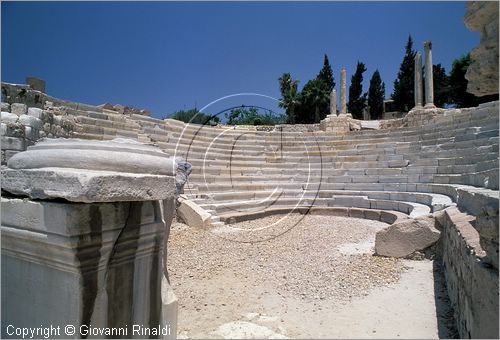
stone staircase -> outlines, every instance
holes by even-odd
[[[111,110],[103,110],[103,112],[84,111],[82,110],[66,108],[66,115],[72,117],[75,123],[75,128],[73,132],[73,137],[77,138],[99,140],[110,140],[116,138],[131,138],[150,145],[151,141],[144,132],[139,124],[123,115]]]

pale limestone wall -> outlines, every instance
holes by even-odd
[[[480,45],[471,51],[471,56],[472,62],[467,71],[466,76],[468,81],[467,91],[477,96],[491,95],[499,93],[499,84],[498,80],[499,68],[499,6],[498,1],[468,1],[464,22],[468,29],[474,32],[480,32]]]
[[[71,137],[75,126],[73,119],[67,116],[58,108],[52,108],[44,110],[36,107],[29,107],[25,104],[21,103],[2,103],[1,122],[1,128],[0,132],[1,138],[1,164],[5,165],[8,160],[15,154],[26,149],[29,146],[34,144],[41,138],[47,137],[51,138],[58,137]]]
[[[405,117],[401,118],[384,120],[380,120],[380,129],[397,129],[407,127],[416,127],[425,126],[431,124],[449,123],[458,122],[464,122],[471,119],[472,114],[475,119],[489,116],[493,117],[498,116],[499,105],[499,101],[494,101],[478,105],[480,106],[470,108],[450,109],[435,108],[433,109],[425,109],[421,108],[411,110]]]
[[[458,330],[461,338],[498,338],[499,334],[498,323],[498,285],[499,281],[498,270],[492,267],[483,261],[485,254],[480,245],[478,232],[472,225],[474,219],[463,214],[455,207],[446,209],[442,231],[441,246],[442,258],[448,293],[453,308]]]

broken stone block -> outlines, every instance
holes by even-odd
[[[19,117],[19,116],[13,113],[2,111],[1,114],[1,119],[2,123],[15,123],[18,121]]]
[[[25,139],[21,137],[22,138],[14,137],[2,136],[1,139],[1,143],[2,149],[10,150],[23,151],[26,149],[26,143]],[[2,184],[2,189],[4,189],[3,185]]]
[[[1,111],[10,112],[10,104],[3,102],[2,101],[0,105]]]
[[[377,255],[404,258],[409,256],[418,251],[422,251],[436,243],[440,237],[440,231],[435,228],[434,218],[428,217],[422,217],[414,219],[409,219],[397,222],[386,228],[376,233],[375,250]]]
[[[39,139],[39,130],[36,129],[29,126],[25,126],[25,137],[29,140],[35,142]]]
[[[11,106],[11,113],[15,114],[19,116],[25,114],[27,114],[28,110],[28,109],[27,105],[20,103],[12,103]]]
[[[31,127],[35,129],[39,130],[43,128],[43,122],[39,119],[29,115],[23,115],[19,116],[19,123],[23,124],[23,125]]]
[[[211,214],[207,212],[202,208],[195,203],[189,200],[180,198],[179,200],[180,204],[177,210],[177,216],[186,224],[192,227],[199,228],[204,228],[210,225],[211,218]]]
[[[44,111],[42,109],[33,107],[29,107],[31,108],[28,108],[28,113],[26,113],[30,116],[40,119],[40,120],[44,120],[46,115]]]

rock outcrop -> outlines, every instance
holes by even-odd
[[[482,96],[495,94],[499,94],[499,82],[498,78],[499,70],[498,66],[499,62],[499,5],[497,1],[471,1],[467,3],[467,10],[464,19],[464,23],[469,30],[476,32],[480,32],[480,45],[471,51],[471,56],[472,62],[467,71],[466,76],[468,83],[467,91],[477,96]]]

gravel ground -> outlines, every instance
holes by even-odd
[[[353,298],[366,296],[374,288],[397,282],[405,269],[402,261],[396,259],[372,256],[373,248],[366,246],[367,242],[373,243],[375,232],[388,225],[380,222],[350,218],[310,215],[303,216],[298,214],[284,218],[278,215],[240,223],[210,231],[190,228],[180,223],[173,223],[168,246],[168,265],[171,284],[179,300],[179,330],[181,337],[203,336],[210,337],[209,329],[213,329],[225,322],[237,319],[250,312],[266,313],[266,305],[285,313],[296,300],[299,304],[296,313],[303,309],[315,312],[325,304],[346,304]],[[362,245],[357,249],[356,244]]]
[[[304,299],[327,299],[346,300],[364,293],[371,288],[390,283],[397,282],[403,269],[402,262],[397,259],[374,256],[370,253],[366,254],[347,254],[341,251],[342,245],[361,243],[368,239],[373,242],[375,232],[388,225],[384,223],[351,218],[326,216],[296,215],[281,221],[279,229],[284,229],[283,225],[289,224],[288,231],[267,241],[253,242],[239,242],[234,240],[235,232],[210,232],[189,228],[179,223],[173,225],[169,241],[168,264],[171,279],[174,285],[182,282],[188,278],[205,278],[227,269],[236,269],[238,277],[245,279],[251,278],[256,285],[266,282],[272,282],[278,293],[284,296],[299,296]],[[284,216],[278,215],[263,218],[258,220],[241,222],[230,227],[245,229],[266,227],[278,221]]]

